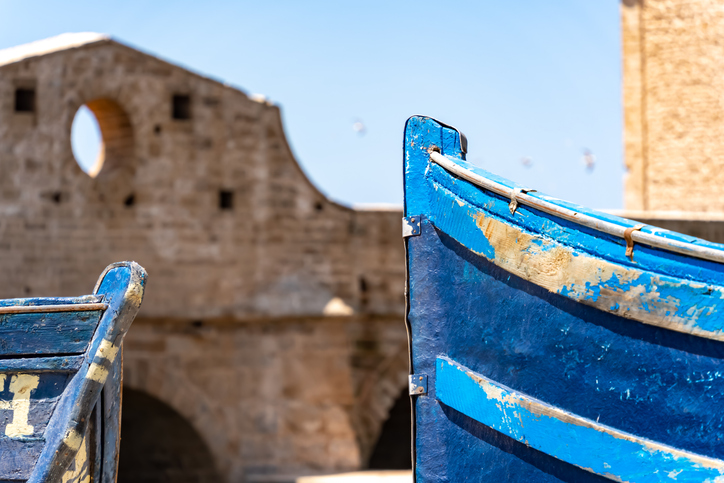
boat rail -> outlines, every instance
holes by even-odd
[[[526,205],[541,211],[580,225],[605,233],[625,239],[627,243],[631,241],[693,257],[720,263],[724,263],[724,250],[719,250],[708,247],[671,239],[657,235],[640,231],[640,227],[649,225],[638,225],[634,227],[626,227],[585,214],[530,195],[520,188],[511,188],[495,181],[486,178],[472,171],[461,166],[454,161],[434,150],[430,155],[430,160],[449,172],[478,186],[504,197],[509,198],[513,202]]]
[[[102,303],[90,303],[86,304],[61,304],[57,305],[17,306],[8,306],[0,307],[0,315],[9,314],[40,313],[67,312],[93,311],[98,310],[105,310],[108,308],[108,304]]]

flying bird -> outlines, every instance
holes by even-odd
[[[358,119],[353,122],[352,128],[358,135],[363,136],[366,134],[366,127],[362,121]]]
[[[595,169],[596,156],[589,149],[585,148],[583,151],[582,163],[586,166],[586,170],[590,173]]]

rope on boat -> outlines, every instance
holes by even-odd
[[[25,305],[0,307],[0,315],[7,314],[43,313],[64,312],[78,312],[85,311],[106,310],[108,305],[104,303],[91,303],[87,304],[69,304],[47,305],[41,305],[31,306]]]
[[[521,190],[519,192],[502,184],[484,177],[459,165],[454,161],[437,152],[430,152],[430,160],[437,164],[449,172],[478,186],[509,199],[515,199],[517,203],[521,203],[541,211],[589,228],[621,238],[626,239],[625,233],[628,227],[596,218],[530,195]],[[701,259],[724,263],[724,250],[698,245],[688,242],[666,238],[659,235],[644,232],[637,230],[630,233],[631,241]]]

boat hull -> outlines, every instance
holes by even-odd
[[[110,265],[103,273],[92,295],[74,298],[41,298],[0,300],[0,482],[114,482],[116,477],[120,432],[120,405],[122,369],[122,341],[142,301],[146,275],[144,270],[132,261]]]
[[[714,481],[724,475],[724,371],[722,364],[721,319],[716,301],[702,303],[721,289],[721,265],[637,244],[633,258],[626,257],[626,241],[589,230],[529,206],[511,207],[511,200],[467,182],[428,160],[432,151],[463,158],[458,132],[427,118],[411,118],[406,133],[406,215],[420,224],[417,234],[406,237],[408,272],[408,323],[411,336],[412,380],[427,377],[426,394],[413,396],[415,426],[414,455],[417,481],[642,481]],[[704,306],[711,314],[698,316]]]

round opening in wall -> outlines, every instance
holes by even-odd
[[[74,157],[80,168],[90,176],[96,178],[103,171],[103,176],[117,174],[121,172],[132,170],[134,163],[134,144],[132,127],[128,116],[118,103],[109,99],[96,99],[85,104],[79,108],[74,118],[71,130],[71,144]]]
[[[102,168],[103,160],[103,142],[100,127],[96,118],[92,111],[84,104],[77,112],[74,118],[71,130],[71,142],[73,154],[76,161],[83,171],[92,177],[96,177]]]

